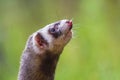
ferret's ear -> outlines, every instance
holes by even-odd
[[[37,42],[38,47],[42,48],[46,48],[44,47],[47,46],[47,42],[40,33],[36,33],[35,38],[36,44]]]

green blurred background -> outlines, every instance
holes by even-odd
[[[0,0],[0,80],[16,80],[17,78],[19,67],[20,57],[25,45],[28,36],[37,30],[52,22],[63,19],[67,18],[68,19],[73,19],[73,25],[74,23],[73,29],[74,33],[73,38],[70,42],[65,48],[62,54],[57,67],[55,78],[55,80],[120,80],[120,0]]]

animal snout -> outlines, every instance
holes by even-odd
[[[68,20],[70,21],[66,21],[66,22],[70,28],[71,31],[73,25],[72,23],[72,20]]]

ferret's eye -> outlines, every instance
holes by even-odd
[[[51,27],[53,28],[49,28],[49,33],[55,38],[57,38],[62,34],[58,27]]]
[[[55,31],[55,28],[51,28],[48,30],[52,33],[56,32]]]

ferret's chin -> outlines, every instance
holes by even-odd
[[[71,30],[67,32],[65,36],[65,39],[68,38],[72,37],[72,31]]]
[[[72,36],[72,31],[70,31],[64,36],[65,44],[65,45],[71,40]]]

